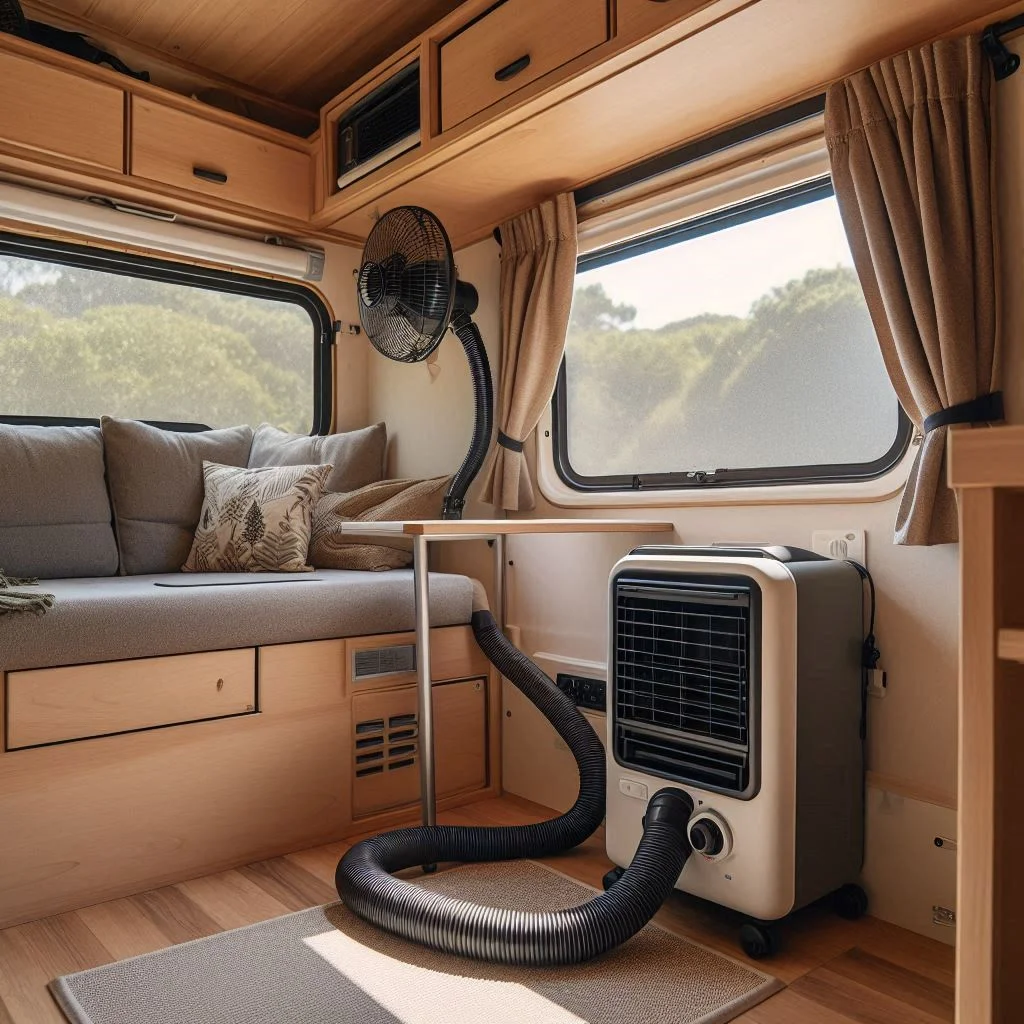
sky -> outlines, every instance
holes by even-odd
[[[752,303],[773,288],[803,276],[808,269],[853,264],[835,200],[830,197],[578,275],[577,285],[600,283],[615,302],[633,304],[638,310],[633,326],[650,329],[703,313],[746,315]]]

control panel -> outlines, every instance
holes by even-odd
[[[560,690],[572,699],[577,706],[594,710],[606,711],[606,681],[567,673],[558,673],[556,677],[556,684]]]

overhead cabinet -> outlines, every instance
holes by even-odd
[[[554,4],[547,0],[505,0],[500,4],[467,26],[440,47],[441,109],[441,128],[447,130],[551,71],[609,39],[609,14],[607,0],[578,0]]]
[[[61,70],[16,54],[0,53],[0,141],[116,172],[123,172],[124,154],[124,92],[108,83],[75,78]]]
[[[292,148],[226,125],[201,119],[185,111],[137,96],[132,96],[131,174],[245,206],[276,212],[300,220],[308,218],[311,211],[310,180],[310,156],[304,148]]]

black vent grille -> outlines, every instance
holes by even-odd
[[[619,580],[615,594],[615,698],[616,752],[620,763],[682,781],[729,792],[742,792],[749,783],[752,691],[751,674],[751,602],[749,589],[719,585],[702,587],[681,582]]]
[[[339,145],[339,173],[343,173],[375,156],[401,140],[419,131],[420,125],[420,100],[418,62],[403,71],[352,109],[338,121]]]

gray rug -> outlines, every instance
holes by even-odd
[[[570,968],[535,969],[495,966],[433,952],[372,928],[337,904],[300,912],[56,980],[50,988],[67,1017],[75,1024],[414,1024],[724,1024],[782,987],[778,979],[650,925],[622,947],[593,962]],[[577,905],[593,896],[594,891],[532,861],[509,864],[473,865],[441,872],[422,881],[425,887],[491,905],[525,909],[553,909]]]

